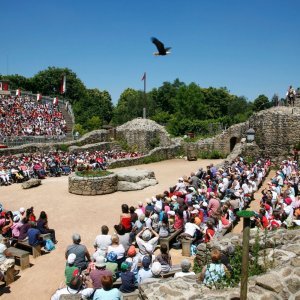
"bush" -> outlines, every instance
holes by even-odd
[[[61,144],[56,146],[56,150],[59,151],[68,152],[69,146],[68,146],[65,144]]]
[[[217,150],[212,150],[210,151],[201,151],[198,155],[199,158],[204,159],[222,159],[227,157],[227,155]]]
[[[75,172],[76,175],[82,177],[100,177],[107,176],[113,173],[105,170],[80,170]]]

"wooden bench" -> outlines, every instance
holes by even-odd
[[[10,247],[6,250],[14,256],[15,260],[18,260],[20,263],[21,270],[23,270],[29,267],[30,265],[29,259],[29,255],[30,253],[24,250],[13,247]]]
[[[14,272],[15,274],[14,266],[13,266],[9,268],[8,268],[6,272],[4,274],[4,280],[6,285],[8,285],[13,282],[14,282]]]
[[[169,252],[170,246],[170,242],[174,239],[180,234],[181,234],[183,230],[181,229],[179,230],[177,230],[169,234],[171,235],[168,236],[163,238],[161,237],[160,236],[159,241],[160,245],[164,244],[168,245],[167,246]]]
[[[31,250],[33,257],[33,258],[37,258],[37,257],[41,256],[42,252],[41,251],[41,245],[33,246],[29,245],[28,240],[24,240],[26,241],[18,241],[17,243],[17,247],[21,247],[20,248],[24,247],[30,249],[32,249]],[[48,234],[42,234],[40,235],[43,239],[44,240],[50,239],[51,237],[50,233],[46,233]]]

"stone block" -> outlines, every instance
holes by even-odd
[[[35,179],[33,178],[29,180],[22,183],[22,187],[23,189],[27,189],[41,185],[41,179]]]
[[[257,285],[265,289],[278,293],[282,291],[283,287],[280,281],[280,277],[277,275],[269,273],[262,276],[257,277],[256,282]]]

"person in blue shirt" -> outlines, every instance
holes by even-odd
[[[112,288],[113,286],[113,281],[112,276],[102,276],[101,278],[102,288],[95,291],[93,298],[93,300],[119,300],[121,299],[121,295],[120,291],[116,288]]]
[[[30,246],[36,246],[40,245],[43,247],[45,246],[46,242],[40,235],[41,235],[41,233],[37,228],[37,226],[35,222],[32,222],[31,227],[30,229],[29,227],[27,234],[28,238],[28,242]]]

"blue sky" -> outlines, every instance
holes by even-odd
[[[300,88],[300,37],[300,1],[296,0],[180,0],[138,0],[97,0],[84,1],[74,0],[29,1],[16,0],[14,1],[2,1],[0,12],[1,38],[0,43],[0,74],[18,74],[29,77],[50,66],[67,67],[73,70],[88,88],[96,88],[109,91],[115,104],[125,88],[143,89],[142,74],[147,71],[147,90],[158,87],[165,81],[172,81],[177,78],[186,83],[195,82],[202,87],[226,87],[233,93],[254,100],[260,93],[271,97],[275,92],[283,97],[289,84]],[[172,48],[172,54],[166,57],[156,57],[151,54],[156,50],[150,39],[153,35]]]

